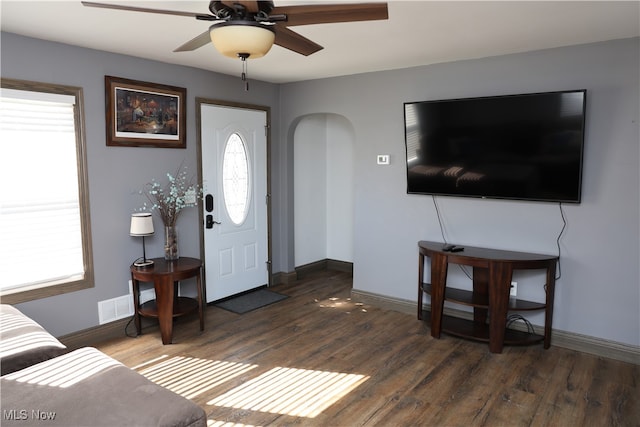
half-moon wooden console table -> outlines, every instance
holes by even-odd
[[[419,241],[418,319],[423,319],[423,292],[431,295],[431,335],[438,339],[442,331],[452,335],[489,342],[489,348],[491,353],[501,353],[504,345],[525,345],[543,341],[545,350],[550,347],[557,256],[482,248],[465,246],[463,251],[458,252],[444,251],[444,243],[424,241]],[[540,303],[516,299],[510,301],[510,290],[513,270],[546,269],[546,298],[544,303]],[[505,328],[508,311],[529,311],[532,310],[545,310],[544,336]],[[469,291],[446,287],[448,264],[461,264],[473,267],[473,291]],[[473,321],[443,315],[444,300],[473,307]],[[425,256],[431,259],[431,283],[424,283],[424,266]]]
[[[193,258],[181,257],[174,261],[167,261],[163,258],[153,258],[154,264],[148,267],[137,267],[132,264],[130,268],[132,280],[134,299],[134,313],[135,323],[138,335],[141,335],[141,321],[140,316],[158,318],[159,325],[163,344],[172,344],[173,318],[185,315],[198,310],[200,321],[200,331],[204,330],[203,295],[201,276],[201,260]],[[187,297],[177,296],[177,285],[179,281],[188,279],[196,277],[197,291],[197,299]],[[153,282],[155,291],[155,300],[148,301],[141,305],[139,303],[139,282]]]

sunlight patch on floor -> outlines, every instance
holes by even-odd
[[[246,424],[236,423],[220,421],[212,420],[207,420],[207,427],[257,427],[252,425]]]
[[[351,298],[346,298],[332,297],[321,301],[317,299],[314,300],[320,307],[325,308],[335,308],[344,310],[348,313],[354,311],[367,312],[366,308],[364,308],[364,304],[362,303],[352,301]]]
[[[317,416],[324,410],[367,380],[369,376],[333,372],[277,367],[206,403],[218,406],[312,418]]]
[[[151,381],[187,398],[190,399],[250,370],[255,369],[257,365],[219,361],[215,361],[190,357],[177,356],[137,371],[143,375]]]

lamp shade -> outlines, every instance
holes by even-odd
[[[272,28],[254,21],[240,21],[236,20],[212,25],[209,30],[212,43],[219,52],[228,57],[236,58],[242,55],[248,55],[251,59],[261,57],[267,54],[275,41],[275,32]]]
[[[151,213],[135,213],[131,215],[130,236],[146,236],[154,234],[153,220]]]

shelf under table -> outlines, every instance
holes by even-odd
[[[489,308],[489,300],[488,295],[477,294],[471,291],[447,287],[445,289],[445,301],[456,303],[469,306],[481,308]],[[542,303],[512,298],[510,298],[509,303],[508,310],[515,311],[525,311],[542,310],[546,308],[546,304]],[[431,285],[427,283],[422,283],[422,290],[429,295],[431,295]]]
[[[173,309],[173,317],[178,317],[196,310],[198,309],[198,303],[195,299],[187,297],[176,297]],[[138,312],[142,315],[148,317],[158,317],[158,312],[156,300],[150,300],[140,305]]]
[[[457,336],[462,338],[471,339],[479,341],[489,342],[489,325],[469,320],[451,316],[443,315],[442,322],[442,331],[450,335]],[[538,334],[525,332],[507,328],[505,329],[504,344],[511,345],[528,345],[543,341],[545,337]],[[427,310],[423,310],[423,319],[430,319],[430,312]]]

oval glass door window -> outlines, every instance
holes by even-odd
[[[245,220],[247,216],[250,197],[249,192],[249,168],[247,152],[244,142],[238,133],[234,133],[228,138],[223,155],[222,173],[224,204],[227,212],[232,222],[237,225],[242,224]]]

